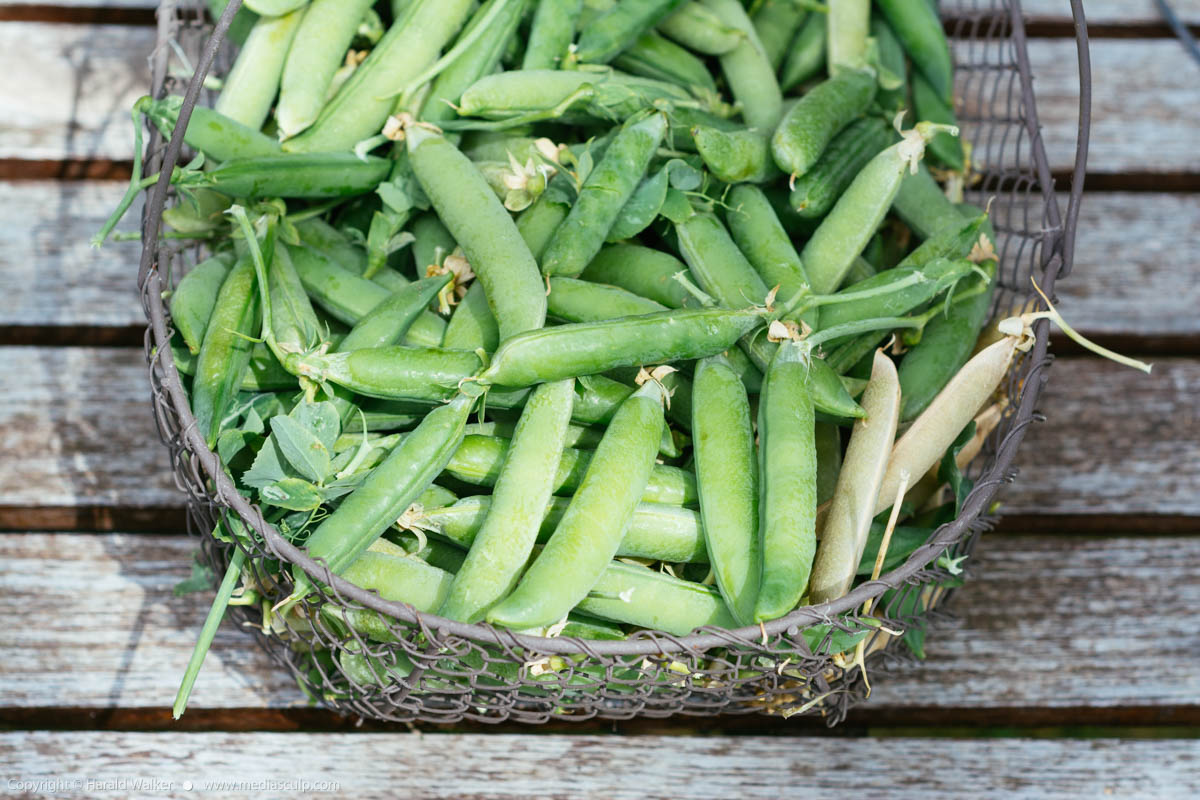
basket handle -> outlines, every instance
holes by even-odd
[[[1077,47],[1080,91],[1079,96],[1079,118],[1077,132],[1075,161],[1072,173],[1071,186],[1064,223],[1062,246],[1062,263],[1058,273],[1059,277],[1068,276],[1073,266],[1076,226],[1083,194],[1088,156],[1092,99],[1092,74],[1087,26],[1082,0],[1071,0]]]

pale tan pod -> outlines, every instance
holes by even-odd
[[[1008,398],[1002,398],[975,415],[976,432],[972,439],[956,454],[956,464],[960,470],[965,470],[968,466],[981,451],[987,439],[1000,423],[1008,406]],[[920,480],[906,492],[906,500],[912,503],[914,508],[920,510],[925,508],[930,498],[934,498],[936,504],[937,499],[935,495],[943,485],[938,479],[940,462],[934,464]]]
[[[880,487],[895,439],[900,405],[900,386],[895,363],[880,350],[876,350],[871,377],[860,403],[868,416],[855,422],[818,547],[810,583],[810,602],[817,603],[840,598],[850,588],[867,539]]]
[[[1010,336],[986,348],[967,362],[895,444],[873,514],[878,514],[893,504],[903,473],[911,477],[924,475],[939,460],[961,431],[990,398],[1007,372],[1016,350],[1019,338]]]

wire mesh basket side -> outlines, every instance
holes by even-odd
[[[189,249],[156,239],[169,189],[162,181],[146,204],[140,289],[150,325],[146,340],[156,421],[170,453],[177,483],[188,496],[188,529],[201,537],[205,559],[222,573],[234,546],[247,548],[249,570],[266,598],[289,593],[287,564],[297,565],[319,581],[313,596],[283,618],[246,605],[229,610],[234,619],[256,629],[259,641],[315,697],[336,710],[384,720],[433,722],[612,718],[729,713],[821,714],[833,724],[867,693],[860,663],[844,656],[858,640],[874,674],[908,662],[888,632],[936,622],[959,577],[938,555],[968,556],[988,524],[986,510],[998,486],[1010,478],[1012,456],[1034,414],[1033,407],[1045,379],[1047,330],[1041,323],[1036,344],[1012,372],[1009,410],[971,472],[977,483],[957,520],[942,527],[903,565],[832,603],[800,609],[759,629],[705,629],[685,637],[644,630],[621,642],[549,639],[445,620],[384,599],[337,578],[281,536],[241,495],[198,433],[168,345],[172,334],[161,293],[176,281]],[[1068,261],[1081,180],[1075,181],[1065,222],[1059,213],[1037,127],[1019,5],[1000,0],[963,0],[942,5],[952,29],[962,119],[979,179],[966,190],[969,201],[991,207],[1001,264],[993,313],[1003,313],[1031,299],[1029,278],[1036,277],[1050,290]],[[201,66],[229,57],[207,37],[199,10],[165,2],[159,12],[159,45],[153,60],[155,97],[183,86],[166,68],[173,50],[194,56]],[[178,159],[182,141],[165,142],[152,129],[146,164],[151,172]],[[252,534],[222,542],[208,535],[215,529]],[[1086,154],[1086,129],[1081,126],[1081,154]],[[194,99],[200,88],[193,80],[187,90]]]

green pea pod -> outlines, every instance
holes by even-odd
[[[274,338],[280,346],[291,352],[302,351],[317,347],[324,334],[315,312],[283,244],[278,241],[274,242],[274,253],[267,272],[268,288],[271,304],[271,319]]]
[[[673,275],[686,271],[687,266],[672,255],[663,251],[630,243],[621,243],[603,247],[579,277],[597,283],[614,285],[670,308],[699,307],[699,303]]]
[[[184,138],[186,144],[214,161],[223,162],[232,159],[279,155],[282,151],[278,141],[255,129],[229,118],[210,108],[197,104],[193,109]],[[136,105],[166,138],[172,136],[184,98],[178,95],[169,95],[157,100],[147,97],[141,98]]]
[[[808,13],[792,0],[765,0],[751,16],[756,33],[773,68],[778,71],[793,39]]]
[[[751,22],[739,0],[702,0],[703,4],[725,24],[742,32],[744,38],[737,46],[719,57],[723,73],[735,99],[742,107],[742,114],[747,124],[764,132],[774,129],[782,113],[782,94],[770,59]]]
[[[921,71],[944,102],[952,102],[953,82],[953,66],[942,23],[933,7],[924,0],[878,0],[878,4],[917,69]]]
[[[902,141],[885,149],[877,155],[860,171],[806,244],[800,255],[814,289],[818,294],[827,294],[840,285],[844,276],[881,223],[898,192],[904,176],[924,154],[923,143],[930,139],[937,128],[919,122],[915,130],[907,132]]]
[[[789,200],[791,206],[802,218],[821,219],[830,211],[837,200],[867,163],[893,141],[895,134],[885,121],[876,117],[867,117],[851,123],[837,135],[811,168],[793,183]]]
[[[487,34],[470,46],[449,64],[433,82],[421,108],[420,119],[436,124],[458,116],[453,107],[466,89],[481,77],[494,71],[499,64],[506,47],[517,31],[517,27],[529,5],[528,0],[489,0],[476,11],[461,33],[459,42],[477,36],[478,26],[488,24]],[[498,4],[504,6],[493,14],[489,14]]]
[[[719,356],[700,360],[694,375],[693,417],[694,456],[705,540],[721,596],[741,625],[752,625],[761,569],[758,529],[759,478],[750,406],[744,385],[724,360]]]
[[[472,7],[471,0],[416,0],[393,25],[332,99],[324,107],[315,121],[307,130],[284,143],[284,150],[291,152],[350,152],[357,143],[379,133],[396,104],[395,94],[405,89],[408,82],[419,76],[455,34],[466,19]]]
[[[248,255],[239,259],[222,283],[199,350],[192,386],[191,401],[198,431],[204,436],[210,448],[215,446],[224,415],[242,383],[254,344],[251,338],[259,333],[259,306],[253,262]]]
[[[763,303],[769,288],[737,246],[723,224],[712,214],[696,213],[674,226],[680,252],[701,288],[720,304],[728,308],[741,308],[753,303]]]
[[[621,404],[633,391],[632,387],[601,375],[592,375],[577,381],[575,402],[572,413],[572,420],[578,424],[607,424]],[[493,388],[488,394],[487,405],[492,408],[517,409],[522,408],[530,393],[530,389],[502,390]]]
[[[733,188],[729,194],[730,210],[726,217],[730,232],[739,249],[768,286],[778,288],[778,296],[785,300],[808,287],[809,282],[800,258],[767,198],[756,186],[740,185]],[[818,327],[819,313],[814,309],[803,316],[806,323],[814,329]]]
[[[717,178],[726,183],[763,183],[777,179],[781,175],[771,156],[769,135],[756,127],[732,131],[724,131],[706,126],[694,126],[691,132],[696,148],[708,170]]]
[[[368,549],[436,478],[461,442],[467,417],[474,404],[474,399],[458,394],[450,402],[431,411],[412,433],[405,436],[401,442],[333,512],[321,522],[305,543],[310,557],[322,560],[333,573],[340,574]],[[311,590],[312,584],[306,573],[294,566],[293,573],[295,587],[289,599],[301,599]]]
[[[716,93],[716,85],[704,62],[684,48],[654,32],[643,33],[631,46],[617,56],[613,62],[614,66],[629,73],[676,84],[687,89],[698,87]]]
[[[916,73],[912,79],[912,94],[914,111],[918,119],[955,126],[958,124],[953,108],[943,100],[924,76]],[[938,164],[953,171],[962,172],[965,168],[965,159],[961,138],[939,131],[928,144],[929,155]]]
[[[373,191],[389,174],[391,163],[386,159],[371,156],[361,159],[351,153],[320,153],[316,154],[291,154],[232,159],[211,170],[181,179],[180,185],[210,188],[235,198],[267,198],[278,197],[302,199],[318,199],[348,197]]]
[[[577,25],[583,4],[581,0],[538,0],[532,20],[521,67],[522,70],[541,69],[556,69],[560,67],[574,38]]]
[[[541,270],[546,275],[578,276],[600,250],[613,224],[645,174],[650,161],[666,132],[667,119],[662,113],[651,113],[631,120],[623,126],[599,162],[587,177],[572,208],[549,242],[541,259]]]
[[[442,343],[443,348],[475,351],[481,349],[487,352],[493,352],[499,344],[499,330],[488,304],[482,283],[475,282],[470,285],[466,294],[454,311],[446,328]]]
[[[648,381],[619,408],[589,464],[578,489],[554,534],[521,578],[514,592],[488,612],[487,619],[492,623],[519,629],[554,624],[585,598],[613,558],[652,472],[663,427],[664,389],[654,381]]]
[[[605,372],[616,367],[696,359],[724,351],[763,322],[765,312],[762,308],[675,310],[595,323],[568,324],[520,334],[504,341],[478,379],[482,384],[519,387],[571,377]]]
[[[819,74],[825,68],[827,45],[827,25],[823,14],[811,14],[805,19],[792,43],[780,73],[780,83],[784,92],[789,91]]]
[[[624,0],[582,27],[574,55],[580,62],[598,64],[607,63],[634,43],[637,38],[646,30],[653,27],[682,4],[683,0]]]
[[[367,551],[358,556],[341,574],[346,579],[362,589],[378,591],[381,597],[387,600],[405,603],[422,612],[432,612],[439,608],[450,589],[453,579],[451,574],[412,557],[395,555],[384,552]],[[363,617],[367,615],[374,616],[375,612],[361,611],[352,613],[345,620],[356,628],[370,625]],[[364,628],[373,632],[373,626]]]
[[[423,279],[403,287],[379,303],[360,319],[342,341],[337,350],[347,352],[392,346],[399,343],[422,311],[426,309],[440,290],[449,283],[451,275],[446,274]]]
[[[353,243],[340,231],[319,217],[311,217],[296,224],[296,229],[302,243],[318,250],[338,265],[358,275],[362,275],[366,270],[368,257],[364,248]]]
[[[965,218],[956,205],[957,219],[943,221],[940,229],[910,253],[898,264],[896,268],[922,267],[938,259],[966,259],[982,233],[994,242],[987,216],[981,212],[970,218]]]
[[[526,403],[495,485],[490,509],[439,613],[450,618],[470,622],[481,620],[488,610],[512,590],[533,548],[544,511],[551,496],[573,401],[573,379],[540,385]]]
[[[497,437],[473,435],[465,438],[462,445],[447,466],[447,472],[455,478],[471,485],[492,486],[498,478],[507,453],[508,441]],[[689,472],[673,467],[656,464],[652,469],[649,480],[641,496],[642,502],[675,505],[694,505],[698,499],[694,476]],[[562,452],[554,487],[554,493],[572,493],[580,487],[594,453],[589,451],[566,448]]]
[[[698,511],[681,506],[643,501],[639,503],[617,551],[617,555],[673,563],[707,563],[708,557]],[[485,495],[462,498],[445,507],[426,509],[420,521],[432,527],[436,535],[444,537],[465,548],[470,548],[490,509],[492,497]],[[555,496],[550,502],[542,519],[537,541],[544,544],[557,526],[570,503],[569,498]]]
[[[660,22],[657,30],[693,51],[707,55],[722,55],[731,51],[744,41],[745,35],[743,31],[726,23],[711,10],[698,1],[687,2]]]
[[[877,86],[875,76],[868,70],[845,70],[821,83],[805,94],[780,122],[772,137],[772,151],[779,169],[797,176],[805,175],[815,164],[835,135],[867,110],[874,97]]]
[[[169,304],[172,324],[180,333],[192,354],[198,353],[220,289],[232,266],[232,256],[228,254],[218,254],[198,264],[186,273],[171,294]]]
[[[224,82],[222,90],[214,105],[215,111],[256,131],[262,128],[277,92],[285,60],[293,38],[306,12],[302,9],[277,17],[261,17],[256,21]]]
[[[920,341],[909,349],[900,364],[899,377],[902,393],[901,420],[906,422],[916,418],[923,412],[969,357],[991,304],[995,286],[996,261],[990,259],[979,266],[988,274],[986,290],[969,299],[956,303],[925,326]],[[983,276],[975,276],[963,289],[969,290],[985,280]]]
[[[918,266],[899,266],[852,285],[838,293],[834,297],[880,289],[883,293],[857,300],[821,306],[821,325],[825,328],[865,319],[903,316],[921,307],[972,273],[974,267],[969,261],[938,258]]]
[[[549,279],[548,312],[551,316],[569,322],[597,322],[617,318],[666,311],[666,307],[657,302],[644,298],[620,288],[577,279],[556,277]]]
[[[814,408],[808,370],[800,344],[789,340],[780,345],[765,375],[759,406],[758,428],[760,444],[759,459],[761,477],[760,524],[762,547],[762,579],[754,614],[755,621],[766,621],[786,615],[797,605],[807,586],[816,547],[816,457]]]
[[[453,396],[461,383],[477,372],[480,366],[479,358],[474,352],[400,346],[391,346],[349,352],[298,354],[289,355],[285,366],[296,374],[307,376],[318,382],[328,381],[369,397],[434,401],[444,401]]]
[[[501,341],[521,332],[541,328],[545,317],[545,294],[537,263],[522,239],[513,220],[470,160],[445,138],[427,129],[418,127],[410,131],[407,137],[408,152],[414,173],[443,223],[459,244],[483,286],[491,309],[498,325]]]
[[[638,565],[612,562],[604,571],[583,600],[575,607],[580,611],[601,618],[683,636],[702,626],[713,626],[727,629],[736,627],[737,623],[718,592],[710,587],[681,579]]]
[[[235,13],[227,35],[228,40],[242,47],[259,16],[243,4]],[[205,0],[212,20],[219,19],[230,0]]]
[[[372,5],[371,0],[313,0],[298,28],[283,65],[275,116],[282,138],[290,138],[306,128],[316,120],[323,106],[335,74],[344,62],[346,53],[365,14]]]
[[[830,76],[835,76],[845,70],[862,70],[866,65],[867,41],[869,30],[870,0],[840,0],[829,5],[827,15],[827,71]]]
[[[571,208],[571,202],[566,193],[560,190],[559,182],[561,178],[555,177],[544,192],[530,207],[520,214],[517,220],[518,231],[534,256],[539,262],[554,233],[566,218]]]
[[[299,385],[296,376],[286,371],[264,343],[253,344],[249,357],[249,362],[235,391],[255,393],[270,392],[293,389]],[[171,348],[176,369],[182,374],[194,377],[197,372],[198,357],[192,354],[184,347],[176,345],[173,340]]]
[[[817,422],[815,428],[815,437],[817,457],[817,501],[819,505],[829,501],[833,496],[842,464],[842,453],[839,426],[826,422]]]
[[[865,413],[848,391],[839,375],[824,358],[813,357],[809,368],[810,372],[811,391],[815,407],[828,416],[837,419],[851,419],[864,417]],[[745,352],[757,368],[765,373],[774,357],[779,345],[768,341],[766,329],[755,333],[744,345]]]
[[[907,60],[902,46],[891,27],[883,16],[874,13],[870,21],[871,36],[875,39],[880,67],[900,80],[900,86],[890,89],[881,87],[877,93],[877,100],[882,109],[889,114],[894,114],[907,106],[907,88],[909,84]]]

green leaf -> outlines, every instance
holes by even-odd
[[[813,653],[830,655],[844,652],[854,647],[871,633],[871,629],[864,629],[856,631],[846,631],[827,623],[813,626],[802,631],[802,635]],[[827,635],[830,637],[828,643],[821,647]]]
[[[670,188],[660,210],[660,215],[677,224],[684,222],[695,213],[686,195],[678,189]]]
[[[210,567],[195,560],[191,563],[191,576],[177,583],[173,588],[173,594],[177,597],[192,593],[211,590],[215,582],[215,578]]]
[[[916,526],[897,526],[893,532],[884,561],[882,571],[887,572],[900,564],[929,538],[935,528]],[[872,522],[861,560],[855,574],[868,576],[873,573],[874,566],[886,527],[886,523]]]
[[[703,180],[703,172],[695,166],[682,159],[675,158],[668,161],[663,168],[669,175],[670,187],[684,192],[697,190],[701,187]]]
[[[290,476],[284,465],[286,463],[274,436],[268,436],[259,451],[250,469],[243,473],[242,482],[247,487],[260,489]]]
[[[217,441],[217,452],[223,464],[229,464],[235,456],[245,448],[248,436],[253,435],[238,429],[221,431]]]
[[[286,478],[259,490],[260,498],[264,503],[295,511],[310,511],[320,507],[323,499],[319,489],[308,482],[297,478]]]
[[[311,431],[327,450],[332,450],[341,430],[340,419],[336,408],[333,403],[326,401],[320,402],[300,402],[288,416],[303,427]]]
[[[328,449],[312,430],[304,426],[294,418],[278,416],[271,419],[272,436],[287,463],[304,477],[316,483],[321,483],[329,473],[331,459]]]
[[[938,472],[938,481],[949,485],[954,495],[954,513],[955,517],[959,514],[966,497],[974,487],[974,483],[963,475],[956,462],[957,455],[971,440],[975,436],[976,426],[973,420],[964,429],[951,445],[943,457]]]

